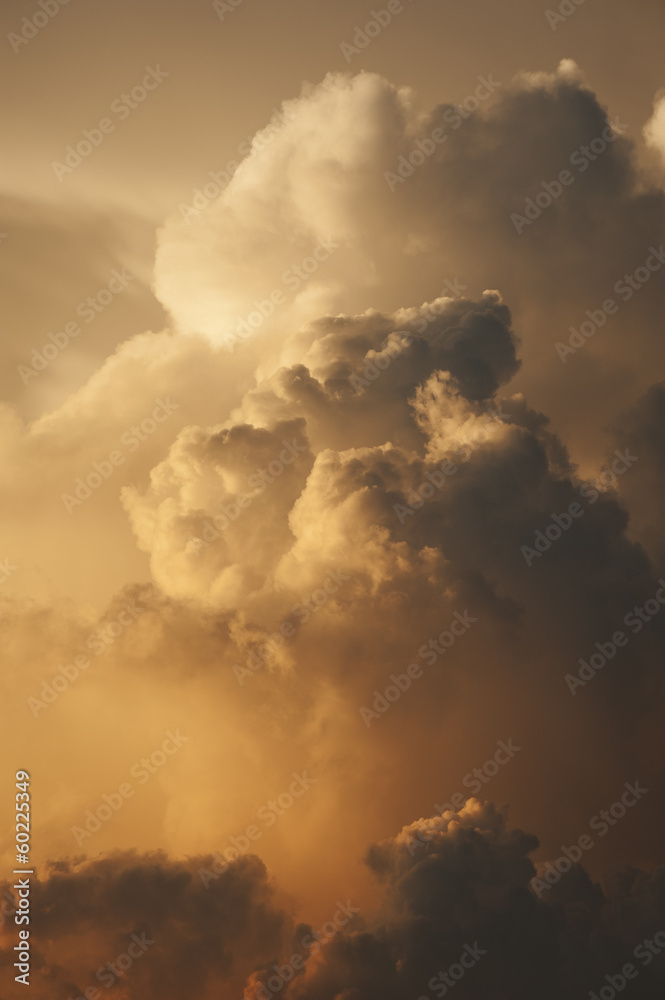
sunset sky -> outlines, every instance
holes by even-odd
[[[665,637],[665,356],[665,93],[662,0],[566,0],[549,8],[529,0],[391,0],[387,3],[145,0],[4,0],[2,73],[4,138],[0,255],[4,330],[0,388],[3,753],[0,919],[1,1000],[435,1000],[613,1000],[658,1000],[665,984],[663,641]],[[30,773],[30,985],[16,981],[15,774]]]

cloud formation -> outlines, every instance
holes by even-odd
[[[85,990],[96,990],[99,998],[115,987],[129,1000],[153,993],[175,1000],[189,990],[206,999],[218,995],[221,988],[227,996],[236,996],[253,965],[281,949],[290,938],[292,923],[276,900],[263,863],[253,855],[241,858],[206,889],[198,870],[214,860],[204,857],[179,862],[157,852],[150,854],[117,853],[95,861],[65,861],[53,864],[44,879],[31,882],[31,916],[32,965],[37,974],[30,986],[37,1000],[64,1000],[84,994]],[[2,953],[4,966],[11,965],[13,954],[10,947]],[[9,946],[12,929],[5,924],[2,933]],[[10,996],[20,996],[21,985],[12,986]],[[2,888],[4,902],[9,885]]]
[[[285,104],[285,119],[269,144],[257,144],[216,201],[195,220],[171,219],[160,232],[154,287],[175,328],[126,340],[63,405],[27,424],[6,404],[0,413],[0,441],[13,484],[2,505],[25,556],[0,607],[16,738],[30,722],[44,782],[43,857],[54,863],[35,889],[37,961],[44,997],[67,1000],[144,932],[156,941],[127,974],[127,998],[236,995],[246,983],[250,1000],[265,1000],[274,964],[288,962],[313,927],[295,924],[309,905],[328,911],[341,882],[373,905],[382,884],[382,909],[339,930],[322,948],[310,945],[279,992],[287,1000],[367,1000],[440,995],[450,975],[459,996],[553,997],[598,989],[648,936],[661,930],[661,748],[663,539],[658,506],[663,477],[661,351],[662,286],[656,265],[665,228],[665,196],[638,133],[612,117],[569,59],[553,73],[521,73],[464,119],[449,102],[423,112],[414,93],[374,74],[332,75]],[[71,827],[164,730],[166,721],[196,735],[190,748],[100,834],[88,860],[72,858]],[[577,837],[589,818],[638,772],[653,791],[589,860],[540,899],[530,889],[536,866]],[[526,751],[490,790],[534,836],[508,826],[500,808],[471,800],[457,816],[419,820],[510,731]],[[135,623],[49,707],[29,717],[29,705],[127,600],[141,606]],[[217,845],[240,840],[265,802],[278,803],[256,859],[248,850],[206,889],[197,874]],[[295,770],[313,773],[317,790],[292,809],[279,805]],[[633,986],[647,998],[663,974],[654,962]],[[93,597],[80,565],[106,567]],[[273,892],[267,870],[301,902],[288,905]],[[659,142],[660,104],[645,133],[651,146]],[[622,871],[601,890],[593,879],[618,863]],[[79,748],[98,740],[108,749],[102,761]],[[367,873],[353,867],[368,841]],[[43,588],[28,603],[31,572]]]
[[[453,988],[470,1000],[495,992],[518,997],[576,995],[629,981],[637,998],[652,998],[665,982],[665,969],[658,958],[663,948],[663,870],[649,876],[635,869],[623,869],[603,887],[592,882],[582,867],[574,864],[544,900],[531,890],[536,871],[530,856],[538,844],[536,836],[508,826],[505,815],[491,804],[470,799],[460,811],[413,822],[394,837],[370,847],[364,860],[382,887],[382,906],[373,914],[361,917],[351,901],[338,901],[335,918],[317,930],[310,924],[293,924],[258,858],[249,855],[221,868],[212,856],[175,861],[162,854],[119,854],[96,861],[53,864],[45,880],[33,883],[35,966],[39,968],[35,997],[57,1000],[119,985],[128,1000],[155,993],[173,999],[194,988],[202,999],[235,996],[242,988],[250,1000],[318,1000],[335,995],[367,1000],[412,996],[443,997]],[[84,934],[92,920],[95,935]]]

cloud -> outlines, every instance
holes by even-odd
[[[255,148],[215,203],[192,226],[173,219],[161,230],[156,267],[156,291],[182,331],[206,333],[216,344],[235,335],[235,351],[252,350],[264,373],[305,360],[294,355],[293,332],[326,313],[365,314],[369,303],[383,314],[398,312],[407,303],[433,301],[453,275],[477,291],[497,287],[510,306],[523,342],[524,369],[517,388],[535,397],[580,459],[602,444],[602,429],[635,393],[648,388],[639,356],[659,349],[663,283],[655,281],[627,299],[614,287],[634,272],[665,237],[665,191],[640,166],[639,128],[612,115],[589,87],[580,68],[564,59],[555,72],[523,73],[508,81],[492,80],[493,96],[463,117],[458,106],[445,102],[423,113],[412,91],[395,87],[375,74],[331,75],[284,105],[289,117],[271,143]],[[585,352],[563,367],[554,347],[612,296],[619,312],[585,345]],[[327,237],[337,245],[328,258],[298,279],[291,271]],[[652,142],[658,133],[657,113],[646,131]],[[612,392],[594,392],[600,374]],[[524,217],[528,200],[539,199],[530,219]],[[268,300],[276,290],[284,301],[274,308]],[[640,346],[626,356],[626,338]],[[570,179],[564,186],[556,179],[567,169]],[[446,137],[438,143],[430,138],[437,130]],[[526,219],[518,234],[514,218]]]
[[[653,114],[647,123],[644,128],[644,135],[648,145],[658,152],[662,158],[665,158],[665,94],[658,94],[654,102]]]
[[[89,861],[79,859],[54,863],[43,879],[31,881],[32,991],[37,1000],[62,1000],[96,987],[100,996],[113,987],[119,987],[127,1000],[134,1000],[152,993],[174,1000],[192,989],[202,998],[237,995],[254,965],[282,948],[292,933],[292,922],[275,897],[263,864],[254,855],[239,859],[206,888],[198,870],[216,863],[210,856],[177,861],[160,852],[142,854],[124,852]],[[13,923],[4,929],[3,966],[10,966],[13,959]],[[12,984],[10,996],[20,995],[20,985]],[[128,953],[134,960],[123,973],[125,957]],[[8,885],[2,887],[4,901]]]
[[[276,288],[285,294],[289,302],[274,321],[267,320],[261,332],[321,313],[341,302],[349,281],[367,287],[377,282],[369,248],[377,228],[374,211],[381,200],[374,188],[375,176],[403,125],[408,93],[392,87],[376,75],[364,73],[354,77],[331,73],[319,87],[306,87],[301,98],[283,103],[285,124],[264,148],[255,147],[214,205],[192,226],[172,220],[162,234],[158,247],[155,285],[158,297],[168,306],[181,330],[206,334],[217,341],[235,333],[239,318],[245,317]],[[335,244],[330,258],[311,276],[292,271],[326,239]],[[358,238],[364,222],[370,229]]]
[[[402,327],[381,315],[320,321],[302,335],[305,363],[258,380],[224,426],[184,431],[144,492],[125,491],[125,502],[139,541],[150,555],[156,582],[170,597],[219,618],[227,685],[236,671],[280,731],[318,732],[317,758],[333,755],[340,742],[367,752],[365,771],[349,781],[336,766],[330,774],[331,793],[345,780],[358,802],[375,793],[380,759],[426,800],[434,801],[437,784],[458,782],[448,767],[414,778],[421,738],[442,749],[449,737],[440,731],[442,713],[468,749],[497,721],[518,732],[531,699],[547,697],[551,712],[532,734],[536,756],[553,741],[559,766],[568,761],[570,792],[582,812],[587,806],[586,780],[574,763],[583,757],[603,768],[597,794],[610,795],[627,754],[636,754],[641,769],[652,770],[648,753],[634,744],[633,725],[654,731],[662,672],[660,619],[630,638],[628,670],[621,655],[588,692],[582,685],[573,708],[569,678],[620,627],[632,608],[643,606],[658,589],[658,570],[629,531],[629,517],[616,489],[639,471],[642,455],[618,436],[606,462],[619,471],[608,478],[599,459],[595,479],[583,478],[544,415],[531,409],[521,395],[478,394],[475,371],[492,371],[490,390],[517,366],[508,314],[492,293],[477,303],[444,301],[434,322],[404,345],[386,367],[356,393],[351,381]],[[402,675],[456,613],[468,613],[479,625],[372,730],[369,752],[358,712],[390,684],[391,670]],[[542,800],[531,818],[556,835],[563,821],[553,801]],[[285,443],[300,441],[303,452],[289,465],[281,465]],[[290,639],[266,653],[267,641],[287,622]],[[461,725],[455,713],[472,700],[474,720]],[[328,597],[322,588],[332,572],[343,581]],[[206,654],[197,660],[197,673],[219,668]],[[451,329],[455,350],[437,348]],[[560,720],[567,719],[567,745],[560,746]],[[376,801],[375,810],[392,818],[392,806]],[[516,781],[511,794],[525,797]]]
[[[355,1000],[432,994],[427,981],[457,962],[465,946],[492,946],[457,985],[458,995],[552,996],[597,986],[614,955],[608,944],[648,925],[660,876],[625,875],[604,901],[589,877],[577,872],[545,902],[529,893],[535,838],[507,827],[500,810],[474,802],[439,829],[424,819],[387,841],[384,837],[449,793],[499,739],[512,732],[529,751],[497,780],[497,796],[542,837],[545,855],[580,833],[588,816],[638,770],[652,780],[662,707],[662,624],[649,621],[596,677],[574,693],[566,681],[657,591],[662,550],[657,508],[643,498],[644,486],[660,495],[662,385],[649,388],[661,351],[662,282],[645,280],[563,365],[554,344],[583,323],[663,238],[664,193],[640,172],[637,144],[608,124],[608,112],[569,60],[554,73],[526,74],[500,85],[494,99],[455,126],[447,103],[423,114],[413,94],[372,74],[330,76],[286,105],[287,119],[270,143],[252,151],[219,199],[189,225],[172,219],[160,233],[155,287],[176,328],[127,340],[63,405],[29,425],[4,408],[0,444],[16,483],[3,508],[43,588],[34,604],[20,603],[31,581],[0,609],[17,712],[8,716],[20,738],[28,695],[74,654],[130,585],[145,609],[131,634],[33,726],[45,784],[45,853],[67,855],[70,827],[173,720],[201,738],[99,837],[99,845],[166,846],[176,858],[198,854],[246,829],[259,804],[279,796],[295,769],[313,768],[318,791],[261,842],[261,856],[287,887],[321,908],[342,879],[373,895],[351,864],[370,840],[369,869],[386,885],[385,912],[362,929],[347,929],[310,958],[282,996]],[[265,870],[247,857],[205,895],[195,884],[195,862],[113,856],[57,868],[40,889],[46,941],[59,911],[63,936],[83,926],[70,897],[87,917],[109,913],[76,965],[75,989],[121,944],[117,934],[164,931],[157,991],[191,990],[183,942],[205,942],[194,989],[233,994],[250,975],[257,994],[271,964],[289,956],[291,924],[272,904]],[[69,515],[61,502],[165,397],[176,404],[170,418],[127,451],[125,465]],[[662,801],[646,801],[637,848],[628,821],[614,834],[612,853],[651,865],[661,852]],[[565,169],[574,174],[519,234],[510,219]],[[444,121],[448,138],[391,187],[385,181]],[[361,716],[396,676],[415,680],[370,728]],[[456,614],[473,624],[464,640],[426,662]],[[75,614],[50,593],[50,572],[85,605]],[[107,746],[103,761],[81,752],[76,740]],[[39,956],[60,988],[56,950]],[[581,151],[605,132],[604,149],[592,158]],[[424,852],[408,849],[426,831],[435,831]],[[234,925],[227,899],[237,899],[241,919]],[[616,916],[613,902],[645,917]],[[608,480],[618,452],[628,456]]]
[[[325,924],[318,936],[310,923],[294,924],[258,857],[248,855],[230,864],[217,878],[201,879],[218,864],[211,856],[178,861],[161,854],[124,853],[93,861],[78,860],[56,863],[32,888],[35,975],[32,987],[38,999],[61,1000],[91,985],[107,984],[115,961],[136,939],[147,945],[121,978],[128,1000],[154,992],[173,999],[194,987],[201,998],[235,996],[246,982],[248,996],[260,1000],[276,995],[288,1000],[317,1000],[334,995],[359,999],[444,996],[453,987],[470,1000],[486,996],[489,989],[512,996],[553,998],[600,989],[630,961],[637,974],[631,986],[637,998],[651,998],[665,982],[665,970],[644,942],[662,930],[665,913],[662,900],[663,870],[647,874],[631,868],[616,872],[603,887],[592,882],[583,868],[575,864],[543,900],[530,887],[537,871],[530,857],[539,844],[536,836],[508,826],[505,814],[490,803],[469,799],[462,810],[412,822],[393,837],[370,846],[364,860],[383,890],[380,908],[360,918],[350,901],[338,905],[336,924]]]
[[[604,891],[592,883],[582,868],[576,867],[551,902],[539,902],[528,889],[535,870],[529,856],[537,845],[535,836],[507,827],[505,818],[493,805],[470,799],[461,812],[410,824],[396,837],[370,848],[366,862],[386,887],[382,914],[364,929],[339,934],[287,989],[283,996],[300,1000],[315,1000],[332,995],[364,1000],[410,996],[445,996],[451,991],[470,1000],[489,994],[550,998],[601,989],[632,958],[635,995],[651,998],[665,980],[665,970],[655,964],[644,945],[636,958],[633,951],[660,930],[665,915],[660,894],[664,878],[662,869],[649,876],[634,870],[620,873]]]
[[[117,345],[134,333],[164,322],[164,311],[150,291],[151,272],[140,259],[151,245],[152,233],[144,220],[129,212],[86,211],[3,195],[0,204],[4,222],[0,241],[3,263],[2,292],[8,329],[5,341],[7,353],[1,379],[2,399],[16,404],[32,418],[52,409],[90,377]],[[108,281],[121,289],[108,303]],[[70,338],[63,332],[69,323],[79,330]],[[38,283],[40,295],[31,294],[31,281]],[[114,279],[114,272],[125,276],[122,286]]]
[[[312,460],[302,419],[278,422],[271,431],[242,424],[212,432],[191,428],[181,434],[164,463],[152,472],[150,491],[141,499],[133,489],[125,490],[125,500],[141,545],[152,552],[153,576],[166,593],[176,597],[196,596],[217,606],[231,608],[242,605],[248,594],[265,586],[265,580],[290,544],[285,530],[287,513],[305,485]]]
[[[660,511],[665,482],[665,438],[663,432],[663,423],[665,416],[665,383],[660,382],[653,385],[622,418],[615,430],[617,438],[621,435],[633,453],[640,456],[640,462],[633,477],[620,479],[616,485],[623,501],[631,512],[630,531],[645,547],[656,566],[663,566],[665,553],[665,538]]]
[[[221,607],[240,606],[274,577],[293,580],[293,565],[285,572],[278,567],[298,538],[292,557],[313,576],[313,552],[303,551],[304,513],[318,491],[318,478],[337,454],[363,462],[362,443],[375,439],[379,455],[390,446],[385,439],[386,425],[406,444],[416,445],[422,437],[409,405],[412,392],[435,371],[448,371],[460,398],[485,399],[518,368],[509,312],[495,293],[488,293],[477,303],[443,300],[387,318],[375,313],[359,317],[325,318],[303,333],[304,363],[280,370],[247,393],[234,417],[219,429],[188,428],[179,437],[165,462],[152,472],[150,489],[141,496],[136,489],[124,490],[124,501],[142,547],[151,553],[154,579],[172,597],[196,597]],[[325,524],[327,499],[318,497],[315,509],[304,516],[312,524]],[[326,544],[330,558],[341,537],[338,529],[330,534]],[[310,437],[316,443],[316,456],[310,450]]]

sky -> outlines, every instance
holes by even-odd
[[[662,742],[665,537],[660,514],[665,475],[662,317],[665,306],[665,91],[660,0],[565,0],[551,8],[527,0],[393,0],[381,6],[251,0],[185,3],[5,0],[2,17],[5,158],[0,195],[0,282],[2,287],[0,624],[3,638],[3,837],[0,843],[0,997],[51,1000],[432,1000],[453,991],[457,1000],[661,996],[665,977]],[[29,895],[20,893],[21,864],[13,801],[29,818]]]

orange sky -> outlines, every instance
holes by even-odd
[[[6,145],[0,247],[5,302],[0,443],[4,462],[0,591],[4,648],[4,877],[12,881],[14,771],[31,772],[35,916],[31,990],[36,1000],[76,997],[131,933],[161,926],[162,940],[123,979],[122,997],[266,997],[266,962],[287,960],[301,920],[319,927],[351,899],[383,959],[354,959],[361,932],[353,922],[280,991],[285,1000],[425,995],[431,967],[451,962],[465,932],[493,924],[459,915],[453,885],[504,916],[544,863],[555,859],[637,780],[649,791],[597,840],[582,864],[594,880],[633,864],[656,879],[662,813],[661,708],[663,535],[662,345],[665,129],[659,4],[588,0],[557,20],[530,2],[446,4],[414,0],[377,16],[357,2],[223,5],[71,2],[48,10],[11,0],[3,8]],[[451,915],[442,952],[412,949],[405,913],[429,920],[438,906]],[[515,998],[541,987],[512,954],[495,980]],[[479,886],[463,858],[484,843],[502,877]],[[242,855],[207,891],[198,870],[232,848]],[[475,802],[411,848],[441,805]],[[559,989],[593,988],[596,954],[568,981],[560,968]],[[567,906],[592,906],[580,872],[561,891]],[[535,899],[545,949],[534,967],[549,968],[548,900]],[[0,928],[4,976],[17,928],[7,919]],[[187,986],[186,965],[199,946],[200,979]],[[457,995],[480,996],[486,972]],[[648,918],[620,931],[627,943]],[[10,976],[1,996],[22,995]]]

